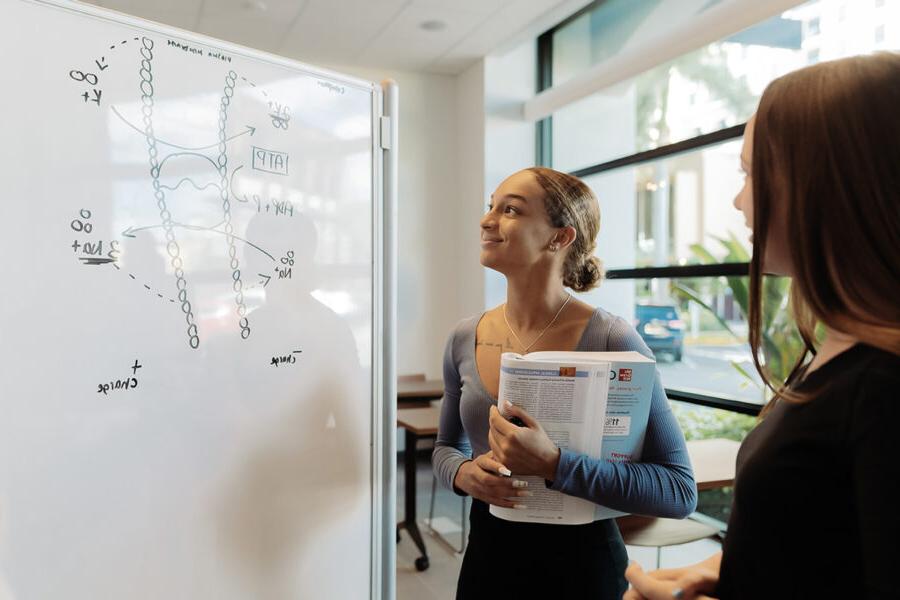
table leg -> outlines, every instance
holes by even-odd
[[[397,528],[405,528],[422,555],[415,562],[416,570],[423,571],[429,567],[429,561],[424,541],[416,522],[416,445],[418,437],[406,428],[405,433],[404,467],[405,477],[405,510],[404,521]]]

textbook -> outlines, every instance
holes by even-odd
[[[503,415],[508,401],[522,408],[539,421],[552,441],[561,448],[609,461],[622,462],[639,460],[643,446],[655,376],[655,361],[637,352],[537,352],[524,355],[505,353],[501,356],[498,408]],[[527,481],[532,497],[515,499],[528,508],[511,509],[490,505],[490,514],[507,520],[533,523],[582,524],[623,515],[624,513],[547,488],[541,477],[519,477]]]

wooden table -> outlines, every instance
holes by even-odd
[[[687,441],[687,448],[693,468],[698,491],[714,489],[732,486],[735,478],[736,458],[740,443],[736,441],[724,439],[708,439]]]
[[[656,562],[658,568],[661,560],[661,549],[665,546],[681,544],[721,534],[720,527],[699,513],[695,513],[686,519],[675,519],[630,515],[616,518],[617,524],[626,544],[640,546],[657,547]],[[698,491],[708,490],[732,486],[735,478],[737,452],[740,446],[739,442],[725,439],[689,440],[686,445],[691,462]]]
[[[397,414],[397,425],[405,429],[404,472],[405,497],[404,504],[405,509],[404,520],[397,523],[397,532],[398,540],[400,530],[405,528],[421,553],[420,557],[415,560],[415,566],[418,571],[424,571],[430,566],[424,541],[416,522],[416,445],[419,439],[428,438],[436,438],[440,414],[440,404],[430,405],[423,408],[414,408],[398,409]],[[441,384],[441,395],[444,388]]]
[[[397,396],[398,408],[402,409],[415,407],[424,408],[433,400],[441,399],[443,395],[444,389],[442,380],[421,380],[417,381],[397,381]]]

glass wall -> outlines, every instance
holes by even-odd
[[[900,48],[900,0],[812,0],[748,29],[660,65],[623,84],[567,106],[553,115],[553,167],[569,171],[742,124],[751,115],[765,86],[780,75],[820,61],[881,50]],[[553,86],[566,81],[592,66],[614,57],[618,52],[650,38],[648,31],[668,17],[667,27],[714,3],[704,2],[692,12],[689,2],[677,4],[643,0],[627,1],[607,1],[553,32]]]
[[[780,75],[820,61],[881,50],[900,50],[900,0],[813,0],[799,5],[745,30],[654,67],[632,79],[565,106],[551,116],[552,149],[549,164],[559,170],[581,173],[600,199],[602,221],[597,253],[608,270],[719,265],[724,275],[734,263],[748,263],[751,251],[743,216],[732,204],[743,183],[740,162],[742,125],[751,116],[765,87]],[[660,278],[612,279],[583,298],[631,320],[656,355],[667,388],[760,404],[766,400],[747,345],[746,277]],[[605,0],[552,30],[541,65],[549,65],[551,73],[540,72],[538,79],[558,85],[641,44],[718,3],[709,1]],[[788,281],[773,278],[765,284],[782,300],[781,309],[764,323],[768,366],[776,377],[786,376],[800,343],[787,309]]]

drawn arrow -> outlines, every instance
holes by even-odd
[[[187,147],[174,144],[154,137],[155,141],[160,144],[183,150],[194,151],[207,149],[217,147],[220,142],[216,142],[212,144],[200,147]],[[148,137],[146,133],[130,122],[121,115],[115,106],[111,106],[111,110],[127,125],[144,137]],[[246,130],[226,138],[226,142],[237,138],[248,133],[252,136],[255,134],[256,128],[246,124]]]
[[[115,263],[116,259],[111,258],[99,257],[78,257],[82,262],[83,264],[97,266],[95,265],[100,265],[112,263]]]
[[[222,235],[228,236],[229,234],[213,227],[208,227],[196,226],[173,222],[171,226],[196,231],[207,231],[216,233]],[[136,237],[135,233],[155,228],[162,228],[163,224],[157,224],[148,226],[136,227],[130,226],[121,232],[121,236],[132,238]],[[231,234],[232,238],[239,240],[263,253],[274,262],[276,258],[265,250],[247,240]]]
[[[266,287],[269,282],[271,278],[271,276],[260,273],[258,275],[264,279],[261,279],[259,283],[263,285],[263,287]]]

